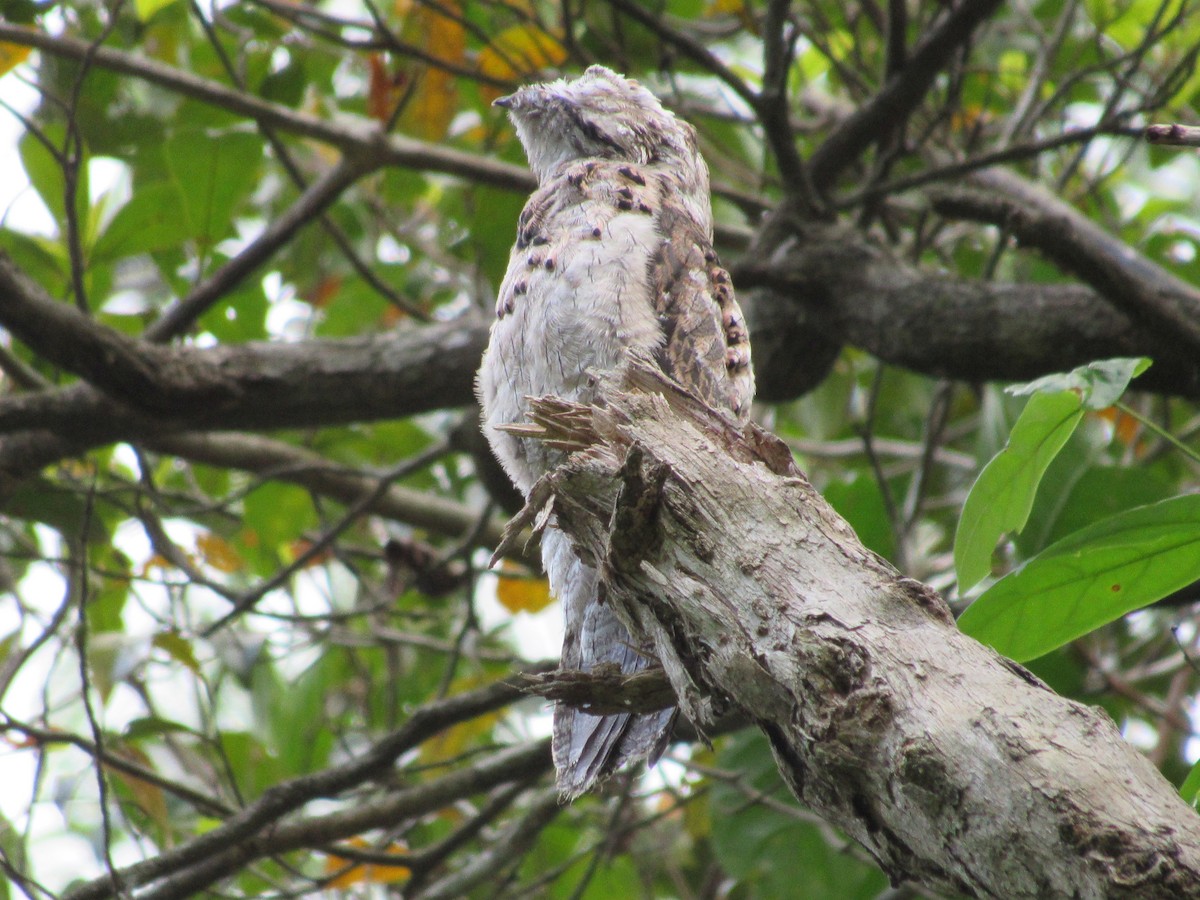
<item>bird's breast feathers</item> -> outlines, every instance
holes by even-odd
[[[555,393],[576,400],[587,385],[584,369],[607,370],[618,366],[627,351],[636,347],[651,351],[661,340],[661,331],[650,300],[650,261],[661,240],[647,195],[652,191],[633,167],[591,163],[575,166],[534,194],[522,214],[507,273],[499,292],[492,344],[522,369],[508,372],[526,385],[529,394]]]
[[[486,427],[523,421],[528,397],[549,394],[591,403],[592,373],[619,368],[634,348],[652,354],[667,373],[710,404],[744,418],[753,388],[745,329],[725,273],[712,251],[706,198],[683,197],[669,174],[618,162],[587,161],[571,165],[536,191],[522,213],[507,272],[500,289],[489,348],[478,380]],[[527,489],[541,472],[529,466],[519,442],[502,440],[496,450],[520,487]]]

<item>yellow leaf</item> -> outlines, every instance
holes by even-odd
[[[746,0],[709,0],[703,12],[703,17],[713,17],[730,15],[740,20],[748,32],[758,35],[758,20],[749,7]]]
[[[4,42],[0,42],[0,75],[5,74],[25,60],[30,54],[31,47]]]
[[[324,884],[326,888],[344,888],[363,883],[374,883],[379,884],[403,882],[411,876],[411,870],[402,865],[379,864],[375,863],[357,864],[353,861],[330,853],[324,862],[324,871],[326,875],[337,874]],[[361,837],[354,837],[345,842],[348,846],[358,850],[368,850],[373,853],[393,854],[402,857],[408,850],[407,845],[402,842],[395,842],[382,850],[374,848],[367,840]]]
[[[951,126],[957,130],[973,130],[986,123],[991,117],[988,111],[981,104],[967,104],[952,114],[950,120]]]
[[[416,87],[400,121],[401,128],[427,141],[437,141],[444,137],[456,112],[457,104],[457,86],[454,76],[442,70],[428,67],[420,75]]]
[[[459,757],[480,740],[489,736],[500,719],[500,713],[487,713],[472,719],[464,721],[448,728],[421,745],[420,758],[423,764],[428,765],[445,762]]]
[[[745,0],[709,0],[704,11],[703,15],[707,17],[733,13],[742,14],[745,12]]]
[[[561,64],[567,58],[567,52],[559,39],[533,24],[509,27],[499,34],[478,55],[478,67],[481,74],[495,79],[507,81],[523,81],[544,69]],[[500,89],[487,85],[481,85],[481,92],[488,101],[493,100],[503,93]]]
[[[239,571],[244,567],[244,563],[240,555],[234,547],[223,538],[211,532],[203,532],[196,537],[195,543],[197,552],[206,563],[221,572],[230,573]]]
[[[456,758],[464,753],[481,739],[489,737],[501,717],[501,712],[491,712],[459,723],[439,733],[422,744],[420,748],[420,759],[423,764],[430,765]],[[451,696],[479,687],[488,682],[484,677],[471,675],[458,678],[453,681],[448,692]]]
[[[170,823],[164,791],[159,786],[128,773],[116,767],[105,764],[104,768],[110,777],[126,786],[139,808],[161,828],[166,829]],[[147,769],[154,769],[151,761],[146,754],[134,747],[123,747],[115,751],[119,755]]]
[[[152,645],[162,650],[194,673],[199,674],[200,668],[190,642],[175,631],[164,631],[156,634],[152,639]]]
[[[166,571],[176,568],[173,564],[163,556],[156,553],[146,560],[141,569],[141,575],[144,577],[148,575],[151,570],[157,568]]]
[[[553,600],[547,579],[519,575],[513,576],[504,574],[504,565],[499,576],[496,592],[498,601],[511,613],[524,612],[535,613],[547,607]]]
[[[398,123],[401,129],[429,141],[437,141],[444,137],[458,108],[457,83],[453,73],[435,65],[420,63],[393,76],[392,81],[399,87],[401,96],[407,93],[407,100]],[[437,59],[455,67],[462,67],[465,58],[466,40],[460,4],[457,0],[443,0],[436,4],[414,4],[409,0],[396,0],[396,13],[405,17],[400,37],[420,47]]]
[[[157,11],[175,2],[175,0],[135,0],[134,4],[136,13],[139,19],[144,22],[151,18]]]

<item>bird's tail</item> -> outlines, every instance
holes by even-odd
[[[558,703],[554,712],[553,753],[559,790],[567,798],[575,797],[623,766],[645,759],[654,764],[667,747],[677,710],[672,708],[646,714],[593,715]],[[567,670],[590,671],[602,663],[615,664],[622,673],[633,673],[653,665],[653,661],[637,651],[628,632],[609,605],[598,602],[596,572],[576,557],[565,534],[548,527],[542,537],[543,558],[552,589],[564,607],[565,631],[560,667]]]

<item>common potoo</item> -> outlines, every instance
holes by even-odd
[[[601,66],[592,66],[578,79],[525,87],[495,103],[507,109],[540,185],[523,209],[478,382],[485,432],[497,456],[518,488],[527,495],[536,480],[562,460],[560,454],[536,442],[496,430],[496,426],[526,421],[529,396],[555,395],[583,403],[594,402],[594,374],[621,368],[636,348],[650,354],[668,375],[715,408],[725,409],[741,420],[747,418],[754,388],[747,332],[729,280],[713,249],[709,177],[693,128],[666,110],[648,89]],[[566,536],[551,525],[542,536],[543,559],[552,590],[562,603],[566,625],[561,667],[588,672],[601,663],[615,663],[624,673],[643,669],[654,662],[633,640],[610,606],[598,601],[596,572],[576,557]],[[555,710],[553,749],[560,791],[573,797],[626,763],[659,758],[669,739],[675,710],[643,715],[596,716],[560,705]]]

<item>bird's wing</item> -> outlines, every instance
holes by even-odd
[[[721,266],[706,227],[670,187],[670,173],[658,176],[660,199],[656,222],[664,237],[650,263],[650,279],[658,315],[665,337],[656,355],[663,371],[713,408],[731,411],[739,421],[747,421],[755,388],[747,329],[727,271]]]

